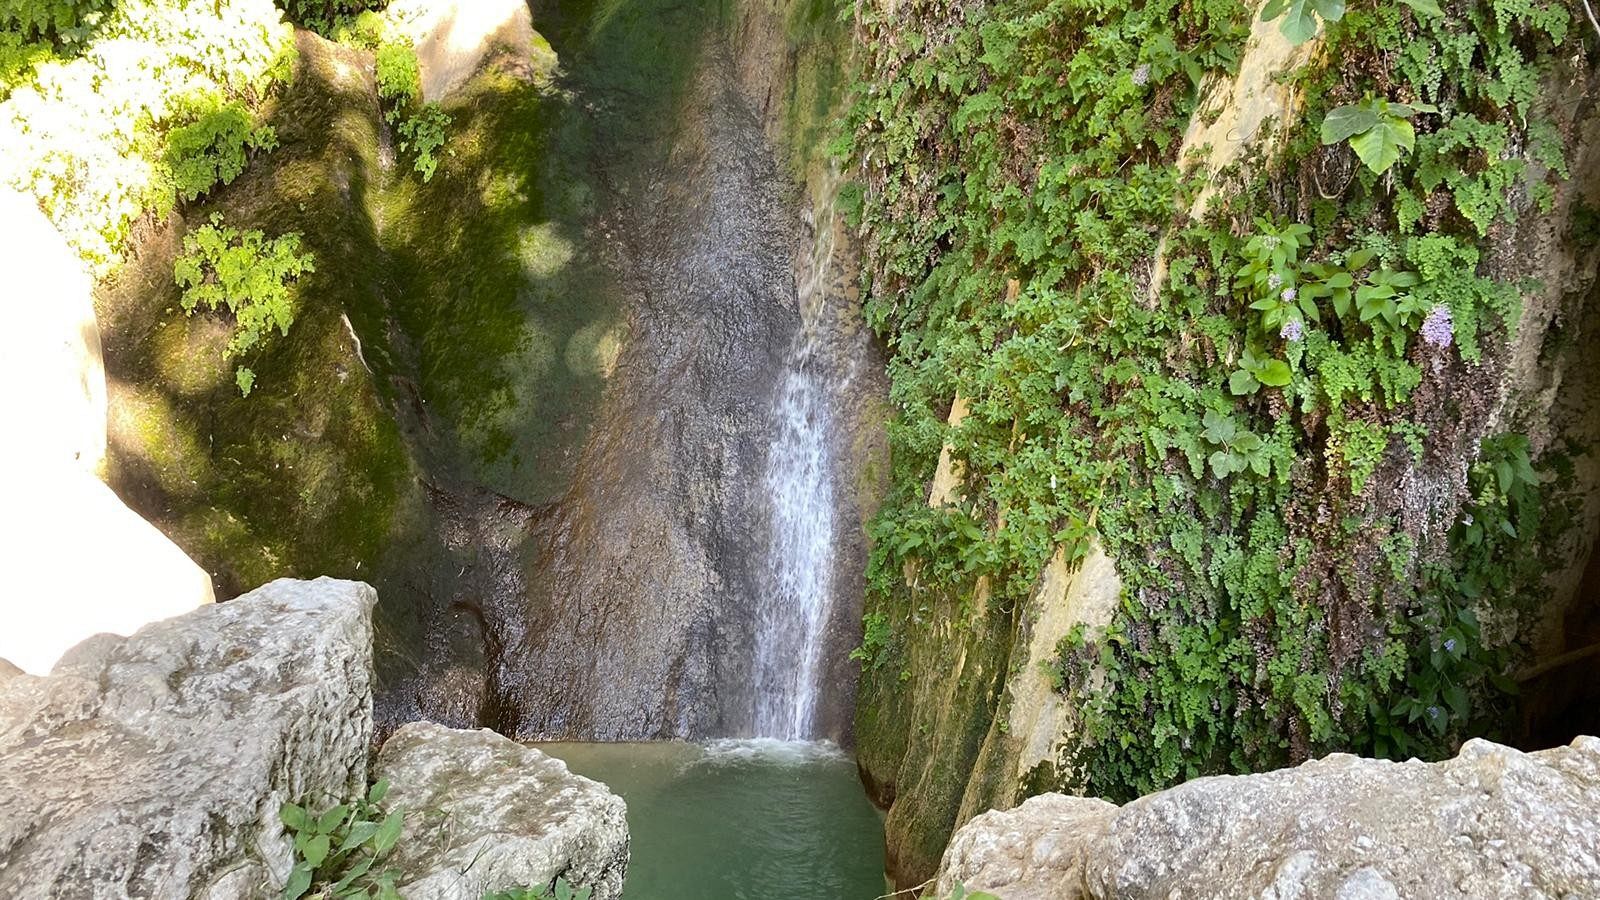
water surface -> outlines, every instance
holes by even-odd
[[[715,742],[705,746],[681,743],[543,744],[540,748],[565,761],[574,772],[606,783],[627,802],[632,849],[624,897],[631,900],[870,900],[884,893],[882,819],[863,793],[852,760],[830,743],[753,740]]]

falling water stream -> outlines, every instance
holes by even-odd
[[[772,504],[769,558],[772,588],[760,601],[755,649],[756,673],[755,733],[760,736],[799,741],[814,736],[826,626],[833,601],[834,497],[827,448],[829,417],[818,367],[817,322],[831,249],[832,228],[821,228],[811,256],[813,272],[797,293],[802,325],[782,379],[775,410],[776,434],[763,483]]]

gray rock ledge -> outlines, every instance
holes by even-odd
[[[364,583],[320,579],[273,582],[236,600],[146,626],[129,638],[99,635],[70,650],[47,677],[16,675],[0,681],[0,896],[8,898],[63,897],[121,898],[256,897],[277,889],[291,866],[291,847],[278,822],[277,809],[284,800],[309,796],[344,797],[363,784],[371,733],[371,610],[377,595]]]
[[[407,826],[390,864],[407,874],[400,891],[409,900],[479,900],[485,893],[517,887],[548,886],[560,875],[574,886],[593,888],[593,900],[620,898],[630,850],[624,802],[601,784],[570,773],[564,762],[488,730],[463,731],[428,723],[413,723],[398,730],[383,746],[374,775],[391,783],[387,804],[407,810]]]
[[[1034,797],[1012,810],[982,814],[957,831],[942,860],[937,896],[946,896],[957,881],[1008,900],[1074,900],[1078,898],[1240,898],[1374,900],[1383,898],[1600,897],[1600,738],[1580,737],[1570,746],[1529,754],[1481,740],[1468,741],[1455,759],[1437,763],[1379,761],[1338,754],[1289,769],[1248,776],[1202,778],[1118,807],[1101,800],[1050,794]]]

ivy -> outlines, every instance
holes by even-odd
[[[1410,104],[1394,103],[1382,98],[1369,98],[1361,103],[1341,106],[1328,112],[1321,126],[1322,144],[1335,144],[1346,140],[1370,171],[1381,174],[1390,168],[1400,159],[1401,151],[1412,151],[1416,145],[1415,131],[1409,120],[1419,113],[1438,113],[1437,107],[1421,103]]]
[[[1242,2],[1152,2],[1134,10],[1086,0],[1002,0],[984,5],[913,6],[892,18],[867,5],[855,10],[866,69],[836,149],[851,163],[850,217],[865,239],[864,314],[891,351],[893,490],[874,523],[862,676],[893,697],[902,649],[987,602],[986,615],[1017,615],[1054,552],[1074,562],[1096,538],[1116,562],[1125,593],[1104,631],[1078,631],[1061,645],[1051,673],[1077,713],[1056,771],[1063,787],[1125,799],[1195,775],[1273,767],[1331,750],[1442,755],[1467,734],[1488,732],[1505,698],[1502,676],[1524,632],[1474,637],[1468,619],[1523,604],[1538,588],[1525,566],[1489,591],[1464,590],[1507,553],[1537,558],[1539,510],[1550,506],[1542,480],[1510,506],[1488,495],[1471,501],[1474,516],[1531,517],[1487,542],[1415,530],[1400,508],[1405,472],[1485,423],[1456,415],[1458,383],[1513,334],[1524,286],[1495,279],[1484,264],[1483,233],[1517,215],[1520,179],[1565,177],[1559,135],[1533,115],[1526,80],[1564,37],[1555,5],[1465,0],[1445,15],[1431,3],[1280,7],[1300,31],[1325,24],[1327,51],[1295,75],[1307,97],[1306,123],[1289,125],[1283,159],[1261,162],[1250,179],[1224,172],[1203,221],[1184,215],[1202,184],[1177,159],[1201,83],[1234,67],[1252,14]],[[954,503],[930,510],[925,487],[943,450],[963,473]],[[1434,666],[1434,638],[1454,629],[1462,635]],[[969,407],[959,426],[946,423],[955,396]],[[1348,159],[1344,183],[1316,182]]]

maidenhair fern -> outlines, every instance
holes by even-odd
[[[174,264],[174,279],[183,290],[180,301],[185,311],[192,314],[201,309],[232,313],[235,329],[226,351],[230,358],[238,358],[256,347],[274,331],[286,336],[295,317],[295,304],[291,286],[301,275],[314,271],[313,255],[300,252],[300,236],[293,233],[269,239],[259,230],[240,231],[225,224],[220,214],[214,214],[209,223],[191,231],[183,240],[183,253]],[[241,366],[237,374],[238,387],[246,397],[256,383],[253,371]]]

